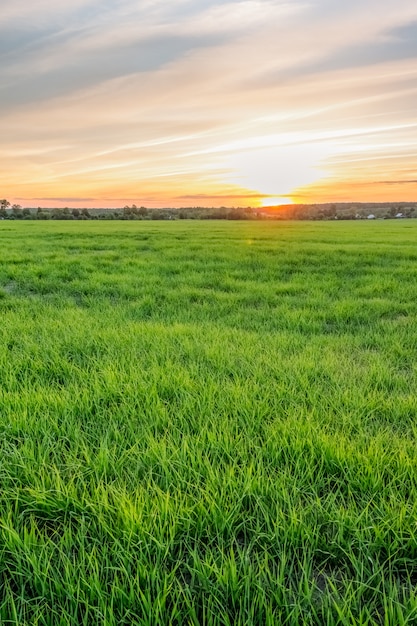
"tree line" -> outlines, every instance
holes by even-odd
[[[371,217],[377,219],[409,218],[417,217],[417,203],[357,203],[353,204],[343,203],[284,205],[273,207],[254,208],[250,207],[216,207],[156,208],[150,209],[143,206],[137,207],[135,204],[118,209],[56,208],[48,209],[40,207],[36,208],[23,208],[17,204],[12,204],[4,198],[0,203],[0,219],[17,220],[175,220],[179,219],[198,220],[287,220],[350,220],[365,219]]]
[[[4,198],[0,203],[0,219],[19,220],[162,220],[185,219],[229,219],[233,220],[252,219],[259,217],[256,210],[249,207],[243,208],[228,208],[224,207],[216,208],[193,207],[178,209],[169,208],[159,209],[149,209],[143,206],[137,207],[134,203],[131,207],[127,205],[120,209],[98,209],[58,208],[48,209],[40,207],[36,209],[24,208],[17,204],[12,205]]]

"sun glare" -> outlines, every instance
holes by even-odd
[[[268,196],[264,198],[263,197],[261,204],[262,207],[271,206],[285,204],[292,204],[292,202],[291,197],[287,196]]]
[[[230,158],[235,174],[233,182],[257,191],[266,196],[262,201],[262,205],[281,204],[291,202],[290,198],[294,190],[317,182],[323,175],[320,165],[324,158],[328,156],[328,146],[321,144],[295,144],[261,148],[254,151],[249,151],[233,154]]]

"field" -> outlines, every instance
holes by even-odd
[[[249,626],[358,625],[401,626],[417,622],[417,220],[364,223],[162,222],[0,222],[0,624],[27,625]]]

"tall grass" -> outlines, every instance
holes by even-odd
[[[214,625],[400,625],[417,623],[417,364],[417,222],[374,223],[72,223],[0,223],[0,623],[26,625]]]

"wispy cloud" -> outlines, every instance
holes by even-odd
[[[32,198],[32,200],[39,201],[46,201],[50,202],[50,201],[62,203],[63,202],[73,203],[74,202],[78,203],[79,202],[89,202],[93,200],[95,200],[95,198],[87,197],[86,198],[80,197],[39,197],[41,198],[34,197],[36,198]]]

